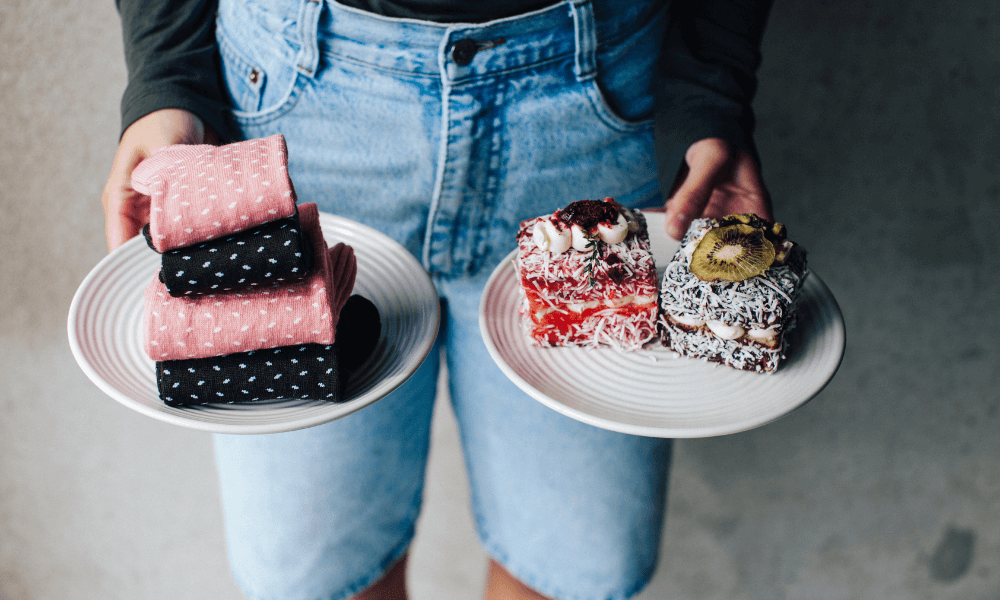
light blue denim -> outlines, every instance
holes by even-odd
[[[548,409],[519,391],[492,362],[478,331],[478,305],[487,277],[514,245],[520,220],[547,213],[577,199],[612,196],[633,207],[661,204],[653,156],[653,76],[666,15],[659,1],[641,0],[614,7],[606,0],[564,2],[528,15],[478,25],[433,23],[382,17],[319,0],[221,0],[217,32],[234,113],[246,138],[284,133],[289,147],[289,169],[299,200],[385,231],[418,257],[433,278],[445,307],[439,340],[449,365],[451,399],[460,429],[479,537],[487,553],[539,592],[563,600],[605,600],[631,597],[650,579],[657,559],[671,448],[670,441],[624,435],[585,425]],[[263,436],[215,436],[231,565],[239,585],[251,599],[331,600],[349,597],[378,579],[408,548],[420,507],[439,359],[434,352],[413,377],[389,397],[346,418],[301,431]],[[456,63],[452,48],[463,38],[477,41],[477,50],[466,65]]]

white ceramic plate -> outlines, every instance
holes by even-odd
[[[846,343],[844,320],[833,295],[813,271],[802,288],[798,306],[798,327],[789,334],[787,358],[774,374],[744,372],[698,359],[681,358],[666,348],[623,353],[609,348],[543,348],[530,345],[521,328],[517,277],[513,264],[516,250],[496,268],[487,284],[480,307],[480,326],[486,345],[497,364],[511,380],[532,397],[564,415],[598,427],[636,435],[678,438],[708,437],[739,432],[763,425],[784,415],[811,399],[832,379],[840,364]],[[663,213],[646,212],[659,278],[679,244],[664,233]]]
[[[327,243],[344,242],[354,247],[359,267],[354,292],[371,300],[380,309],[382,334],[373,354],[348,384],[347,401],[341,403],[295,400],[279,400],[250,404],[223,404],[181,408],[167,407],[158,397],[155,376],[155,364],[142,350],[141,327],[144,289],[158,270],[160,256],[148,248],[140,236],[129,241],[104,258],[83,281],[72,300],[68,322],[69,344],[80,367],[101,390],[126,406],[158,420],[193,429],[222,433],[258,434],[295,430],[335,420],[368,406],[397,388],[417,369],[432,348],[439,327],[440,307],[436,290],[420,264],[402,246],[377,231],[341,217],[320,212],[320,221]]]

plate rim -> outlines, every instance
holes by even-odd
[[[616,432],[647,437],[674,438],[703,438],[734,434],[754,429],[773,422],[789,414],[815,398],[832,380],[842,364],[846,348],[846,327],[841,309],[830,289],[811,269],[805,285],[818,285],[820,294],[828,303],[832,316],[831,325],[825,333],[834,349],[836,360],[832,361],[823,372],[823,382],[802,399],[790,406],[783,406],[760,417],[743,422],[740,427],[711,426],[681,427],[676,428],[626,423],[595,415],[569,406],[549,396],[524,379],[506,360],[494,341],[490,331],[486,312],[487,296],[496,285],[496,280],[515,268],[513,263],[519,250],[515,249],[508,254],[493,271],[487,281],[479,307],[479,321],[482,337],[489,353],[502,372],[519,388],[537,401],[561,414],[587,424]],[[643,211],[650,228],[662,223],[662,213]],[[591,352],[616,352],[608,347],[587,350]],[[680,357],[684,360],[699,360],[697,359]]]
[[[425,333],[414,346],[413,359],[406,368],[380,381],[380,388],[340,403],[329,403],[331,410],[288,421],[243,424],[235,423],[224,423],[194,419],[176,413],[166,412],[129,397],[101,376],[87,358],[77,334],[80,325],[79,312],[85,290],[94,285],[94,280],[101,276],[109,263],[120,259],[122,254],[134,250],[133,245],[146,245],[140,235],[128,240],[115,250],[107,254],[91,269],[78,286],[71,300],[67,320],[67,332],[70,349],[78,366],[96,387],[119,403],[139,413],[165,423],[203,432],[227,434],[263,434],[293,431],[326,423],[347,416],[380,400],[398,388],[418,370],[434,347],[440,328],[440,303],[438,293],[429,275],[416,258],[400,244],[385,234],[371,227],[339,215],[319,211],[320,221],[334,221],[338,227],[345,227],[378,239],[389,247],[397,257],[409,263],[424,292],[430,292],[426,299],[431,308]],[[271,410],[280,410],[280,406],[276,406]]]

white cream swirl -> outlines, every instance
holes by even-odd
[[[628,234],[629,229],[627,221],[623,215],[619,214],[615,223],[611,224],[600,223],[597,227],[600,237],[605,243],[612,244],[617,244],[622,242]]]
[[[541,219],[532,226],[532,240],[540,250],[547,250],[553,254],[557,255],[566,251],[571,247],[581,252],[589,252],[593,250],[592,241],[599,240],[609,244],[618,244],[623,242],[632,228],[632,222],[619,212],[616,221],[612,223],[600,223],[596,226],[597,231],[592,234],[585,231],[576,223],[567,228],[560,223],[556,223],[551,219]]]
[[[535,222],[532,231],[532,238],[536,246],[543,251],[547,250],[556,255],[561,254],[571,248],[572,234],[570,230],[565,228],[561,228],[550,220],[546,219]]]

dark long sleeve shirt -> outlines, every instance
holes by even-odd
[[[662,49],[658,100],[663,136],[659,147],[667,149],[658,159],[662,173],[676,173],[687,148],[696,141],[712,137],[725,139],[735,147],[753,150],[752,136],[754,120],[751,104],[757,85],[755,73],[761,60],[759,48],[772,0],[674,0],[671,6],[672,16]],[[122,131],[142,116],[162,108],[180,108],[194,113],[226,140],[236,135],[229,117],[227,96],[222,82],[214,30],[216,0],[116,0],[122,22],[128,82],[121,104]],[[456,0],[340,0],[345,4],[387,16],[416,18],[445,22],[483,22],[539,9],[551,4],[552,0],[507,0],[503,2],[463,2]]]

